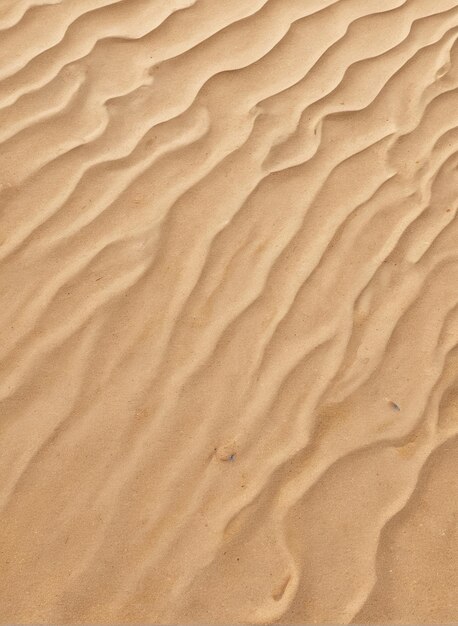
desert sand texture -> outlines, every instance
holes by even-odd
[[[353,623],[458,623],[458,615],[458,4],[457,0],[0,0],[0,415],[0,623],[82,624]]]

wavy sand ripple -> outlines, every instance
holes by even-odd
[[[0,245],[1,555],[0,622],[38,623],[301,623],[456,622],[458,371],[458,7],[455,0],[150,0],[4,0],[0,4]]]

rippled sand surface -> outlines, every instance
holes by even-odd
[[[0,623],[457,623],[458,540],[458,0],[0,0],[0,395]]]

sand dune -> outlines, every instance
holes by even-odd
[[[0,0],[0,346],[0,472],[0,623],[448,623],[457,622],[458,497],[458,3],[453,0]]]

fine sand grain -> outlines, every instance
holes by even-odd
[[[458,0],[0,0],[0,623],[86,624],[91,623],[458,623]]]

